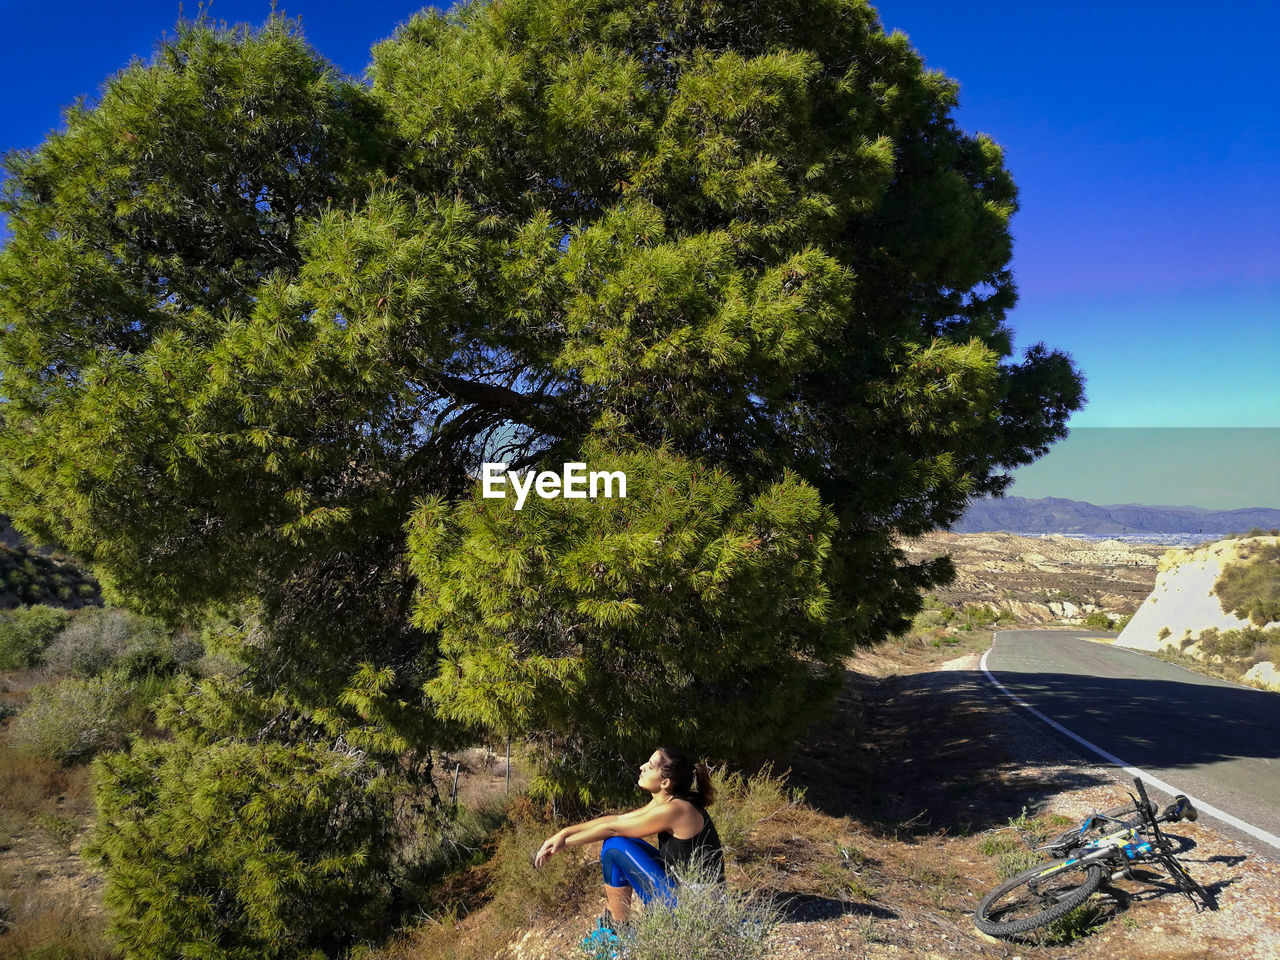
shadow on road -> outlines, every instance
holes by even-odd
[[[1259,690],[1185,682],[1094,677],[1068,674],[1019,672],[1003,670],[996,673],[997,679],[1013,692],[1072,731],[1135,765],[1171,769],[1209,764],[1232,758],[1280,759],[1280,696]]]

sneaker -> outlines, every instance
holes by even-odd
[[[625,945],[617,925],[607,910],[597,921],[595,926],[583,939],[580,944],[583,951],[590,960],[622,960],[626,955]]]

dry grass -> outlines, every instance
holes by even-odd
[[[89,769],[84,766],[64,766],[53,761],[33,756],[13,748],[6,743],[0,743],[0,810],[25,820],[42,812],[76,818],[87,818],[93,815],[93,801],[89,783]]]
[[[540,869],[533,868],[532,856],[546,837],[557,829],[547,809],[520,797],[509,803],[505,825],[488,841],[489,858],[483,863],[459,870],[442,880],[422,906],[420,923],[402,932],[383,948],[368,947],[359,956],[373,960],[492,960],[517,936],[536,924],[552,922],[575,913],[589,897],[598,897],[599,879],[598,866],[589,859],[584,849],[568,850]]]
[[[0,912],[0,959],[47,960],[106,960],[120,956],[105,939],[105,922],[101,915],[96,888],[90,884],[88,870],[71,851],[93,818],[94,808],[88,767],[81,765],[67,766],[14,749],[7,743],[7,731],[0,731],[0,905],[5,906]]]
[[[34,897],[29,889],[11,885],[7,878],[0,877],[0,881],[13,899],[13,906],[8,916],[7,926],[0,938],[0,960],[118,960],[120,955],[105,938],[105,919],[100,915],[86,915],[81,904],[62,899]],[[0,922],[0,930],[7,925]]]

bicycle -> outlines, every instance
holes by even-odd
[[[1197,820],[1198,813],[1187,796],[1179,795],[1159,815],[1140,778],[1134,779],[1139,797],[1129,794],[1133,805],[1090,816],[1076,829],[1067,830],[1049,843],[1035,849],[1053,858],[1052,862],[1038,865],[1007,880],[981,900],[975,912],[975,925],[981,932],[998,937],[1015,936],[1045,925],[1083,904],[1103,882],[1133,877],[1132,868],[1137,863],[1154,862],[1164,867],[1181,891],[1198,907],[1217,908],[1213,896],[1191,877],[1174,855],[1173,843],[1160,831],[1159,823]]]

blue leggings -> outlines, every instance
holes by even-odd
[[[639,839],[623,837],[611,837],[604,841],[601,853],[601,865],[605,884],[612,887],[632,887],[639,895],[646,905],[656,897],[668,904],[673,903],[677,886],[674,880],[667,875],[655,847]]]

